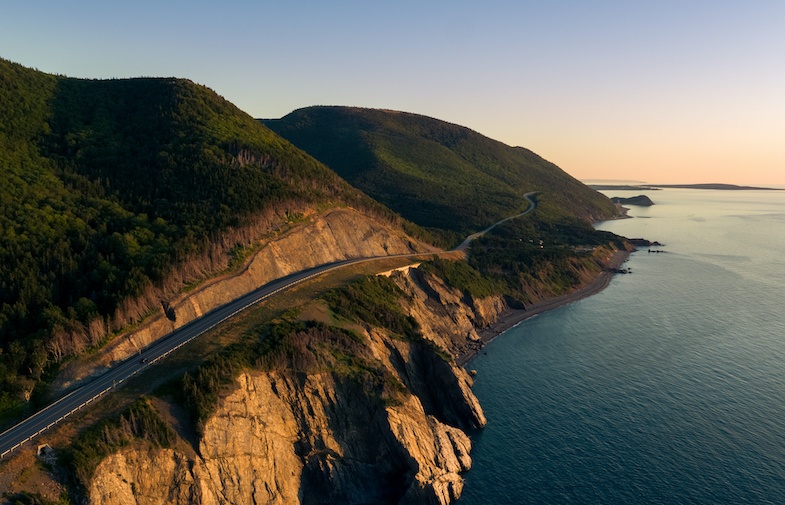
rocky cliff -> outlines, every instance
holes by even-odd
[[[460,495],[463,485],[461,474],[471,467],[469,431],[485,425],[483,412],[471,390],[472,379],[446,355],[446,349],[458,349],[476,337],[476,328],[490,323],[503,307],[502,299],[469,300],[434,276],[412,269],[393,274],[393,279],[404,290],[406,310],[420,323],[425,341],[411,341],[395,338],[383,329],[365,326],[360,337],[370,360],[404,386],[402,393],[393,401],[383,399],[347,375],[330,370],[307,374],[288,371],[245,371],[222,396],[217,409],[206,422],[194,450],[152,448],[148,446],[126,449],[101,461],[87,490],[92,504],[278,503],[282,504],[353,503],[417,503],[448,504]]]
[[[156,340],[219,306],[256,289],[278,278],[319,265],[354,258],[433,251],[432,247],[413,240],[398,229],[370,218],[352,209],[340,208],[330,210],[281,236],[268,240],[240,272],[217,278],[194,290],[167,302],[168,314],[159,313],[134,330],[119,337],[99,351],[99,355],[89,366],[79,363],[70,366],[60,375],[58,387],[66,387],[86,376],[97,373],[116,362],[126,359]]]

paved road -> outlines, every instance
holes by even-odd
[[[350,264],[373,260],[377,258],[364,258],[338,262],[319,266],[281,278],[212,311],[180,328],[146,348],[139,354],[115,367],[48,406],[15,426],[0,434],[0,459],[17,448],[53,426],[83,407],[91,403],[154,363],[193,339],[243,310],[280,291],[325,272]]]
[[[140,353],[56,401],[30,417],[0,434],[0,459],[4,457],[77,411],[95,401],[149,366],[200,335],[245,309],[272,295],[299,283],[328,271],[348,265],[387,258],[424,256],[430,253],[409,254],[347,260],[323,265],[292,274],[272,282],[225,305],[220,307],[185,325],[146,348]],[[531,212],[535,206],[535,202],[530,198],[534,193],[524,195],[531,205],[525,212],[502,220],[482,231],[471,235],[453,251],[465,251],[472,241],[488,232],[499,224]]]
[[[537,192],[530,192],[523,195],[529,203],[529,207],[524,212],[501,220],[481,231],[468,236],[461,244],[453,250],[463,251],[468,248],[472,241],[486,234],[499,225],[505,222],[525,215],[534,210],[536,206],[535,202],[531,197]]]

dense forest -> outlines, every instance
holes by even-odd
[[[307,210],[347,204],[401,224],[400,218],[347,184],[340,177],[207,88],[182,79],[83,80],[49,75],[0,59],[0,420],[18,415],[37,384],[58,362],[100,344],[113,332],[144,317],[182,287],[224,269],[236,251]]]
[[[572,290],[603,268],[597,258],[614,247],[625,248],[624,239],[593,229],[589,222],[614,215],[614,203],[527,149],[510,147],[462,127],[415,114],[341,107],[315,107],[298,110],[280,120],[259,122],[205,87],[177,78],[86,80],[50,75],[0,59],[0,429],[48,400],[46,386],[64,361],[94,350],[155,311],[183,289],[240,265],[261,238],[299,224],[304,213],[346,205],[402,228],[411,235],[445,247],[459,243],[467,235],[528,208],[527,193],[536,193],[537,207],[523,218],[505,222],[472,244],[467,262],[433,258],[420,266],[466,294],[466,300],[502,293],[512,307]],[[69,489],[81,501],[98,462],[120,448],[141,442],[149,447],[171,447],[179,436],[157,406],[162,398],[179,408],[186,428],[198,436],[217,406],[222,391],[243,370],[284,370],[301,375],[328,372],[381,409],[403,403],[411,391],[384,366],[355,327],[377,327],[415,349],[433,351],[437,361],[454,359],[424,336],[418,322],[404,309],[406,294],[388,277],[369,275],[319,293],[320,302],[330,317],[330,323],[300,320],[296,306],[272,320],[248,320],[233,342],[144,397],[77,434],[58,461]],[[21,502],[46,503],[39,495],[22,493],[12,498]]]
[[[294,112],[282,120],[266,122],[287,140],[205,87],[180,78],[86,80],[50,75],[0,59],[0,427],[44,399],[47,380],[63,361],[101,346],[115,333],[161,309],[161,303],[190,285],[237,265],[244,252],[262,236],[297,221],[305,211],[348,205],[404,228],[410,234],[444,246],[529,206],[523,194],[537,190],[540,203],[530,219],[507,223],[476,244],[468,267],[435,262],[442,275],[487,293],[503,291],[524,302],[530,294],[524,284],[562,270],[566,278],[553,277],[563,290],[574,286],[575,245],[598,245],[614,238],[594,232],[587,222],[613,214],[614,204],[527,149],[506,146],[459,126],[412,114],[338,107],[315,107]],[[411,339],[418,331],[389,306],[380,313],[344,314],[374,320]],[[350,291],[330,295],[336,310],[364,311]],[[537,238],[538,242],[521,242],[521,237]]]
[[[319,106],[297,110],[279,120],[263,120],[265,124],[331,168],[353,185],[417,224],[460,232],[454,237],[481,229],[492,223],[526,209],[528,202],[522,197],[526,192],[541,192],[541,212],[554,218],[571,216],[593,221],[614,215],[615,209],[611,200],[585,186],[553,164],[524,148],[511,147],[466,128],[420,115],[392,111],[344,107],[327,107]]]

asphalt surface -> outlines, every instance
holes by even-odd
[[[337,262],[319,266],[284,277],[230,302],[179,328],[167,336],[153,343],[138,354],[56,401],[30,417],[0,434],[0,459],[28,441],[34,438],[75,412],[119,386],[125,381],[193,339],[243,310],[286,288],[330,270],[354,263],[371,260],[375,257]]]
[[[348,265],[386,258],[423,256],[429,253],[409,254],[347,260],[323,265],[292,274],[272,282],[208,313],[198,319],[194,320],[155,342],[133,357],[116,366],[0,434],[0,459],[4,457],[77,411],[97,400],[146,368],[180,347],[238,313],[270,296],[301,282],[331,270]],[[535,193],[528,193],[524,196],[531,204],[525,212],[502,220],[482,231],[471,235],[453,251],[465,251],[472,241],[488,232],[496,226],[511,219],[525,215],[535,209],[535,202],[529,197]]]

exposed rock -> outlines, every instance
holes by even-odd
[[[490,326],[508,306],[506,300],[501,295],[480,299],[465,296],[460,291],[450,287],[441,279],[433,274],[416,269],[411,269],[404,274],[393,277],[404,291],[413,295],[408,301],[410,313],[418,320],[425,336],[454,356],[463,354],[469,348],[480,344],[480,338],[476,330]]]
[[[635,247],[644,247],[659,246],[664,245],[656,241],[651,241],[647,239],[641,238],[632,238],[626,240]]]
[[[212,280],[197,290],[170,301],[161,301],[165,313],[155,316],[132,332],[117,338],[100,351],[100,358],[94,362],[91,369],[73,367],[65,371],[60,380],[63,387],[114,363],[126,359],[156,340],[219,306],[250,292],[274,280],[298,271],[324,264],[352,258],[390,255],[431,251],[430,246],[412,241],[408,236],[388,225],[375,221],[352,209],[342,208],[331,210],[302,227],[297,228],[270,242],[258,252],[241,272]]]
[[[98,467],[89,490],[91,502],[119,505],[142,505],[166,503],[193,503],[196,498],[193,477],[189,467],[190,463],[185,457],[172,450],[166,449],[152,449],[148,448],[122,452],[108,457]]]
[[[408,391],[399,401],[388,403],[350,378],[333,372],[304,373],[248,371],[236,379],[233,389],[223,396],[215,413],[206,421],[196,455],[165,449],[127,449],[104,460],[96,471],[88,493],[93,504],[217,504],[242,503],[297,504],[338,503],[401,503],[446,505],[459,497],[463,488],[462,474],[471,468],[471,442],[465,431],[484,426],[486,421],[480,405],[471,391],[472,379],[466,371],[444,357],[445,349],[458,349],[476,334],[476,325],[488,325],[504,306],[503,300],[462,300],[463,296],[432,275],[413,269],[392,274],[407,294],[407,306],[432,344],[395,339],[372,327],[364,335],[371,356],[405,385]]]

